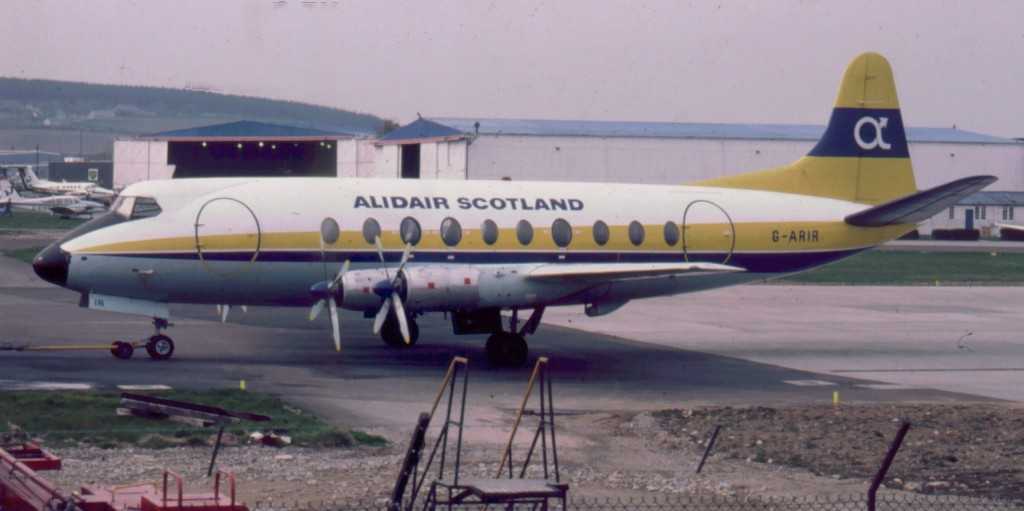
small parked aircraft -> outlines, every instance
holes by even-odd
[[[50,195],[38,197],[22,197],[13,187],[5,190],[0,190],[0,204],[12,210],[41,211],[47,211],[59,216],[68,218],[82,216],[91,216],[107,211],[107,206],[102,203],[86,200],[79,196],[71,195]]]
[[[327,308],[336,350],[342,343],[337,307],[364,312],[387,345],[402,347],[417,343],[417,315],[441,310],[451,315],[454,334],[489,334],[485,349],[495,365],[522,365],[528,358],[525,336],[535,332],[546,307],[581,304],[589,317],[611,313],[633,299],[692,292],[782,276],[842,259],[903,235],[928,218],[997,180],[990,176],[966,177],[922,192],[916,186],[891,68],[882,56],[868,52],[855,58],[846,70],[826,131],[808,155],[787,166],[679,186],[585,183],[297,178],[186,179],[137,183],[124,190],[108,214],[88,222],[39,253],[32,266],[43,279],[80,292],[85,307],[153,316],[157,331],[146,346],[152,358],[170,358],[175,346],[166,334],[169,303],[309,306],[311,319]],[[529,319],[520,325],[519,310],[532,309]],[[501,311],[512,311],[507,327]]]
[[[114,191],[100,186],[92,182],[81,182],[53,181],[40,179],[29,165],[17,169],[20,179],[26,190],[42,194],[53,195],[77,195],[93,200],[98,200],[110,203],[116,195]]]

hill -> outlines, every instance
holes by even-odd
[[[103,145],[116,136],[128,136],[189,127],[241,120],[250,120],[329,130],[357,133],[373,133],[382,129],[386,121],[373,115],[297,102],[216,93],[207,91],[13,78],[0,77],[0,147],[12,146],[31,147],[40,143],[42,148],[70,153],[78,150],[84,138]]]

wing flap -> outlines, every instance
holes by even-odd
[[[919,223],[924,221],[947,208],[956,204],[959,200],[980,190],[997,180],[996,176],[980,175],[960,179],[926,190],[914,193],[845,217],[845,222],[851,225],[862,227],[880,227],[889,225]]]
[[[742,272],[747,270],[739,267],[714,263],[694,262],[696,263],[623,263],[601,264],[576,264],[570,263],[545,265],[534,269],[526,277],[532,280],[573,279],[590,279],[607,280],[667,276],[690,276],[720,273]]]

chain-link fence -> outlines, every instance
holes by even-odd
[[[717,511],[862,511],[868,509],[867,498],[863,495],[852,496],[768,497],[739,497],[659,496],[626,498],[604,497],[571,497],[567,509],[583,511],[688,511],[706,510]],[[913,494],[879,494],[877,498],[877,511],[985,511],[1024,510],[1024,500],[997,500],[958,496],[945,496]],[[391,508],[386,498],[371,500],[355,501],[289,502],[259,502],[250,507],[254,511],[389,511],[393,509],[410,509],[407,504],[397,508]],[[452,509],[464,510],[475,509],[509,509],[502,504],[487,506],[479,505],[453,505]],[[561,511],[561,505],[552,500],[549,509]],[[511,509],[540,509],[528,504]],[[424,509],[422,502],[415,504],[412,509]],[[443,509],[448,509],[446,505],[437,507]]]

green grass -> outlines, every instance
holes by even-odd
[[[877,285],[989,285],[1024,285],[1024,253],[997,253],[993,255],[988,252],[931,252],[885,251],[874,250],[860,254],[812,271],[773,281],[775,283]]]
[[[108,448],[130,445],[153,448],[171,447],[182,445],[205,445],[216,432],[215,427],[203,428],[170,421],[116,415],[115,410],[119,407],[120,394],[113,392],[0,391],[0,439],[4,436],[3,431],[13,423],[32,438],[41,438],[49,446],[76,445],[82,443]],[[213,390],[209,391],[169,391],[155,393],[160,397],[217,406],[230,410],[251,412],[273,417],[271,422],[242,422],[229,425],[224,432],[238,436],[243,442],[248,432],[274,430],[292,437],[293,445],[321,447],[351,447],[359,445],[381,446],[387,443],[384,438],[359,431],[338,428],[311,414],[270,395],[236,390]]]
[[[6,250],[0,251],[3,255],[17,259],[26,263],[31,264],[36,254],[45,247],[39,246],[41,247],[32,247]]]
[[[12,216],[4,215],[0,215],[0,230],[11,230],[26,229],[37,230],[41,229],[54,230],[69,230],[85,222],[87,219],[66,219],[45,213],[15,211]]]

